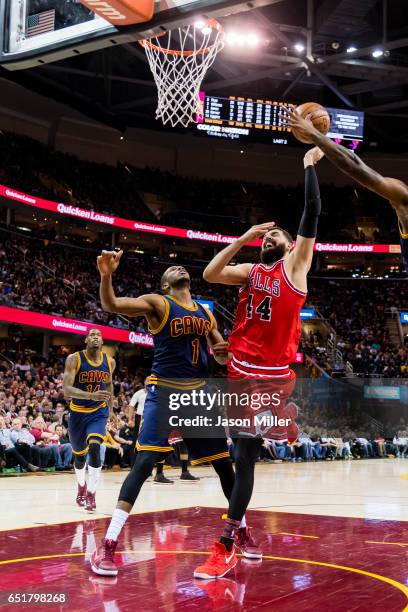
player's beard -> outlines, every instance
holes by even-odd
[[[269,265],[283,258],[285,254],[286,250],[286,245],[281,243],[274,247],[269,247],[261,250],[260,258],[262,263]]]
[[[171,284],[171,288],[174,289],[183,289],[185,288],[189,289],[190,287],[190,279],[184,277],[176,280]]]

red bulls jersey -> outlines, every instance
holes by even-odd
[[[295,288],[288,278],[284,266],[284,260],[280,260],[271,265],[256,264],[251,268],[246,285],[241,288],[239,302],[236,313],[234,327],[229,339],[230,349],[233,356],[229,364],[229,373],[233,376],[246,376],[287,378],[291,376],[289,366],[294,361],[300,340],[301,330],[300,312],[306,298],[306,293]]]

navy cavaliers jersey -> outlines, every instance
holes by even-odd
[[[162,297],[165,303],[165,313],[161,324],[155,329],[149,328],[154,340],[154,359],[150,384],[160,384],[165,385],[175,379],[184,379],[186,385],[192,388],[208,376],[208,358],[207,335],[213,329],[215,322],[213,315],[201,305],[195,302],[192,308],[167,295]]]
[[[85,350],[75,353],[77,360],[77,364],[75,378],[73,386],[84,391],[90,392],[94,392],[102,390],[108,390],[111,379],[111,365],[108,357],[105,353],[101,353],[100,361],[98,363],[94,362],[86,355]],[[75,412],[89,413],[107,407],[107,402],[81,399],[76,398],[72,398],[70,404],[70,409]]]

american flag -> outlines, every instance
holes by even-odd
[[[51,9],[43,12],[28,16],[26,24],[26,37],[29,38],[48,32],[53,31],[55,26],[55,10]]]

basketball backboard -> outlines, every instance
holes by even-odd
[[[76,0],[0,0],[0,22],[3,26],[0,30],[0,64],[10,70],[21,70],[119,44],[129,43],[184,24],[201,15],[218,18],[274,3],[277,0],[253,0],[249,2],[241,0],[155,0],[155,14],[150,22],[121,28],[115,27]]]

